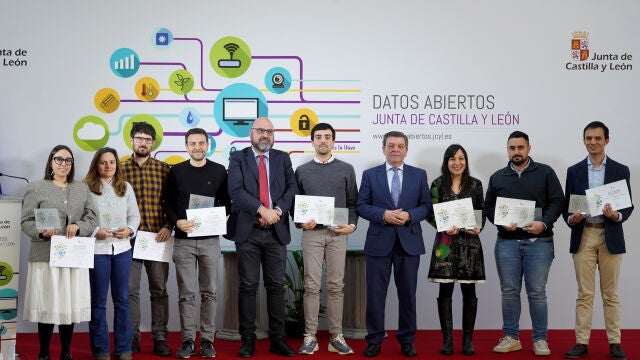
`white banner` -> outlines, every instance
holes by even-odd
[[[0,360],[11,360],[15,359],[16,326],[19,280],[20,241],[21,225],[20,221],[21,211],[21,200],[19,199],[4,197],[0,197]]]

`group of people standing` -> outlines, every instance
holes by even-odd
[[[364,171],[359,188],[353,166],[332,156],[336,133],[331,124],[319,123],[310,131],[315,157],[294,170],[288,153],[274,149],[274,125],[268,118],[257,118],[250,127],[251,146],[231,154],[228,169],[206,158],[210,146],[208,134],[201,128],[190,129],[184,137],[189,159],[172,167],[149,156],[155,141],[155,130],[148,123],[134,123],[131,133],[133,156],[121,163],[115,150],[106,147],[97,151],[83,182],[74,181],[74,159],[71,150],[62,144],[52,149],[46,164],[44,180],[30,183],[23,203],[22,230],[31,237],[24,319],[37,322],[40,342],[39,360],[49,360],[49,342],[55,323],[59,326],[63,360],[71,360],[70,345],[74,323],[89,320],[91,348],[95,360],[109,359],[110,349],[106,313],[107,292],[110,284],[114,308],[114,355],[123,360],[140,351],[140,283],[142,266],[146,268],[151,298],[153,352],[160,357],[173,355],[167,343],[168,299],[166,288],[169,265],[164,262],[132,259],[132,244],[138,231],[154,232],[158,241],[166,241],[174,231],[173,259],[177,277],[182,345],[174,355],[185,359],[196,353],[196,334],[199,330],[199,350],[201,357],[215,357],[214,339],[220,245],[218,237],[188,237],[197,225],[185,215],[192,195],[210,197],[229,214],[226,237],[235,242],[238,260],[240,357],[254,357],[256,349],[256,298],[261,272],[267,294],[270,352],[286,357],[297,354],[285,341],[285,267],[290,236],[289,219],[296,194],[334,197],[336,208],[348,208],[347,223],[329,226],[312,221],[294,224],[303,230],[305,336],[298,353],[311,355],[319,350],[317,335],[323,265],[326,265],[327,312],[329,331],[328,351],[343,354],[355,353],[342,336],[343,292],[347,237],[356,230],[359,216],[369,222],[364,248],[366,259],[366,357],[378,356],[385,333],[385,302],[392,271],[399,303],[397,338],[402,355],[415,358],[416,296],[420,256],[426,253],[421,222],[425,220],[436,225],[432,204],[469,198],[483,220],[472,229],[454,227],[435,235],[427,280],[439,283],[438,311],[443,339],[441,354],[453,355],[453,283],[459,282],[463,297],[462,322],[462,354],[471,356],[475,352],[472,342],[478,303],[474,284],[486,281],[483,252],[479,235],[487,219],[493,223],[497,196],[533,201],[538,211],[535,220],[521,227],[500,225],[494,251],[502,295],[503,336],[492,351],[504,353],[523,349],[519,338],[520,292],[524,278],[533,328],[533,352],[539,356],[551,355],[547,340],[547,279],[554,255],[553,224],[562,215],[571,229],[571,246],[578,285],[576,308],[576,345],[565,354],[568,359],[587,356],[597,267],[599,274],[611,358],[627,359],[620,345],[620,306],[617,289],[621,257],[625,250],[622,224],[631,214],[633,207],[616,210],[605,204],[602,215],[594,216],[567,212],[569,195],[584,195],[586,189],[625,179],[629,187],[629,169],[607,157],[604,150],[609,141],[609,129],[601,122],[589,123],[582,134],[588,157],[568,169],[565,193],[553,169],[530,158],[529,135],[515,130],[507,140],[508,165],[491,176],[485,197],[481,181],[470,176],[467,152],[461,145],[450,145],[444,153],[440,176],[429,184],[425,170],[405,164],[409,138],[399,130],[385,133],[381,147],[386,163]],[[67,236],[92,236],[96,238],[94,268],[90,270],[49,267],[49,239],[55,234]],[[57,208],[63,229],[36,229],[34,213],[35,208]]]

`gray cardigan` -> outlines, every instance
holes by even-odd
[[[57,234],[63,234],[67,224],[76,224],[79,228],[78,236],[90,236],[97,225],[95,208],[87,185],[82,182],[71,182],[64,188],[56,187],[51,180],[42,180],[29,183],[23,202],[21,223],[23,232],[31,238],[31,244],[28,261],[33,262],[49,262],[50,248],[50,238],[40,238],[35,220],[34,209],[39,208],[57,208],[60,218],[60,223],[63,229],[59,230]]]

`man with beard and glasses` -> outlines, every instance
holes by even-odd
[[[195,342],[198,323],[200,334],[200,356],[204,358],[213,358],[216,354],[213,346],[217,305],[218,264],[221,254],[219,236],[189,236],[196,228],[195,220],[187,220],[187,209],[201,207],[196,204],[209,202],[195,199],[210,198],[214,206],[223,206],[230,209],[230,201],[227,190],[227,173],[224,166],[206,158],[209,148],[209,137],[205,130],[198,128],[192,128],[185,133],[185,146],[190,158],[184,162],[174,165],[170,170],[165,193],[165,211],[168,222],[175,227],[175,238],[172,257],[175,267],[178,288],[182,346],[176,352],[176,358],[188,358],[195,353]],[[198,295],[200,299],[199,317],[196,307]]]
[[[157,233],[156,238],[157,242],[164,242],[172,235],[169,225],[164,216],[162,196],[170,167],[165,163],[151,157],[150,153],[154,146],[156,132],[153,126],[145,122],[135,122],[132,127],[130,134],[130,140],[134,152],[130,158],[121,163],[125,181],[129,182],[133,188],[141,216],[141,221],[138,230],[143,231]],[[143,265],[146,270],[149,288],[151,307],[151,325],[153,345],[153,353],[159,356],[170,356],[172,352],[166,342],[169,313],[167,286],[169,264],[164,262],[147,260],[140,260],[134,258],[132,262],[128,285],[130,313],[133,337],[131,347],[132,353],[140,353],[140,282]]]
[[[556,173],[547,165],[535,162],[528,156],[531,149],[528,135],[520,131],[513,131],[508,138],[507,151],[510,161],[506,167],[495,172],[490,178],[484,205],[484,209],[487,219],[494,223],[496,197],[535,201],[535,219],[520,228],[515,224],[497,226],[498,232],[494,253],[500,282],[502,297],[503,337],[493,349],[494,352],[505,353],[522,349],[519,337],[519,323],[521,304],[520,296],[523,276],[524,278],[533,330],[532,337],[534,354],[540,356],[547,356],[551,354],[547,343],[548,319],[546,288],[549,270],[554,257],[553,225],[562,213],[564,208],[564,194]]]
[[[250,130],[251,146],[231,153],[228,172],[228,189],[232,202],[231,213],[228,220],[227,237],[235,242],[238,260],[239,288],[238,300],[239,328],[242,344],[238,352],[238,356],[248,358],[255,354],[256,328],[256,294],[259,284],[260,268],[262,264],[263,279],[267,294],[267,307],[269,322],[270,352],[283,356],[295,356],[294,352],[285,341],[285,329],[284,276],[287,251],[286,245],[290,243],[289,220],[287,216],[298,190],[294,173],[289,155],[285,152],[273,149],[274,137],[273,123],[267,118],[261,117],[254,121]]]

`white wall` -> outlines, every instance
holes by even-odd
[[[166,132],[186,132],[176,115],[186,107],[194,107],[202,116],[200,126],[214,133],[221,128],[212,117],[213,101],[220,91],[202,90],[200,77],[205,89],[219,89],[235,83],[252,84],[269,102],[269,114],[278,129],[290,128],[289,117],[299,108],[309,108],[339,130],[337,140],[352,147],[337,154],[354,165],[359,176],[363,169],[382,163],[381,141],[374,137],[392,129],[416,136],[446,135],[450,138],[410,140],[408,163],[427,169],[430,180],[438,176],[444,149],[452,142],[463,144],[469,153],[471,173],[486,184],[492,172],[506,164],[505,138],[516,128],[530,134],[533,159],[552,165],[564,185],[566,168],[586,156],[581,140],[583,125],[594,120],[604,121],[612,131],[607,154],[632,168],[632,192],[639,193],[638,172],[640,163],[633,148],[637,131],[635,105],[640,88],[638,2],[564,1],[509,2],[494,0],[445,2],[417,0],[389,1],[254,1],[232,2],[195,0],[187,3],[167,0],[134,2],[114,0],[103,8],[91,2],[75,0],[58,3],[40,0],[27,2],[3,2],[0,6],[0,50],[27,49],[26,57],[0,56],[0,172],[36,179],[41,178],[47,152],[60,142],[74,148],[78,179],[83,176],[93,155],[74,142],[74,126],[83,116],[98,115],[109,127],[108,145],[129,154],[119,123],[136,114],[154,114]],[[550,328],[573,328],[576,287],[571,258],[568,252],[569,231],[561,221],[556,224],[556,258],[551,270],[548,289]],[[297,56],[303,64],[304,102],[299,101],[299,62],[295,59],[254,59],[247,73],[234,79],[220,77],[209,65],[209,48],[223,36],[236,36],[248,44],[253,56]],[[124,46],[135,50],[144,62],[183,63],[198,80],[188,102],[168,90],[167,79],[177,65],[144,66],[129,79],[117,78],[108,67],[111,53]],[[489,223],[482,233],[488,280],[477,288],[479,300],[478,328],[501,328],[499,288],[493,255],[496,228]],[[640,294],[633,277],[640,269],[636,256],[637,215],[626,222],[628,254],[624,256],[620,284],[624,328],[640,328],[640,313],[631,311]],[[159,99],[183,102],[123,102],[115,113],[101,114],[94,105],[94,96],[100,88],[114,88],[122,99],[135,99],[134,85],[142,76],[156,77],[162,89]],[[631,64],[626,70],[566,70],[566,64],[571,62],[570,43],[573,31],[589,31],[590,53],[617,55],[618,60],[588,60],[580,64]],[[512,125],[410,125],[411,115],[452,113],[481,116],[517,116],[520,124]],[[424,256],[420,272],[418,327],[437,328],[436,302],[437,286],[426,282],[429,258]],[[493,109],[422,109],[428,95],[492,95]],[[312,149],[304,137],[285,131],[276,133],[277,148],[292,151],[294,167],[310,159]],[[285,67],[293,78],[293,90],[279,96],[265,90],[264,73],[273,66]],[[165,27],[177,38],[199,38],[203,44],[204,71],[200,73],[200,54],[196,41],[175,41],[164,51],[151,45],[155,30]],[[420,107],[376,109],[375,95],[414,95]],[[247,146],[226,131],[215,137],[216,149],[211,159],[225,164],[230,145]],[[155,157],[184,156],[181,136],[166,135]],[[23,195],[24,183],[0,177],[4,194]],[[393,287],[388,298],[387,328],[396,328],[397,308]],[[171,275],[172,330],[178,330],[176,277]],[[406,116],[407,124],[375,125],[377,115]],[[362,221],[358,231],[350,240],[352,247],[362,246],[367,225]],[[29,241],[23,237],[21,276],[23,290]],[[596,298],[594,327],[603,328],[600,297]],[[430,249],[435,230],[424,224],[425,242]],[[35,331],[34,324],[20,321],[19,332]],[[530,327],[524,299],[522,328]],[[27,60],[26,66],[7,66],[9,61]],[[632,60],[620,58],[629,53]]]

